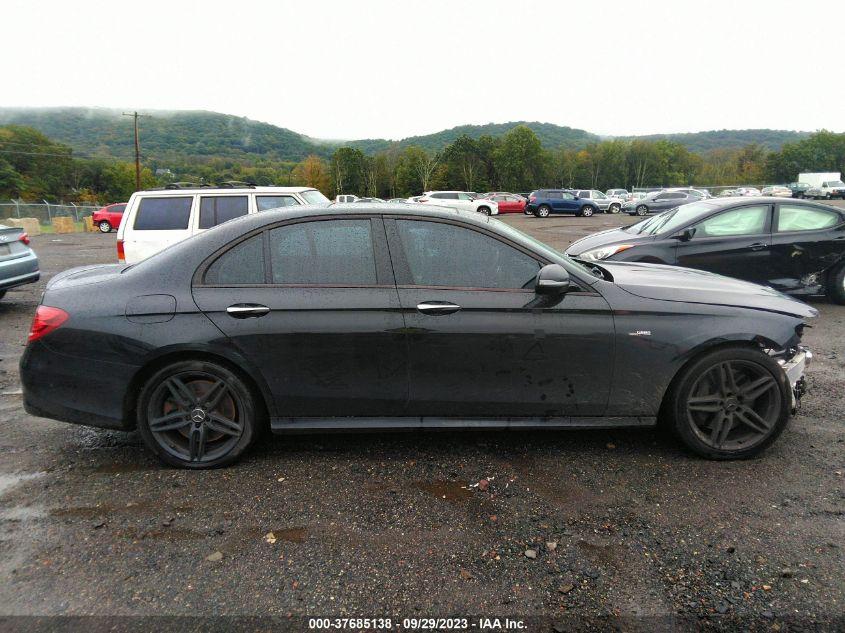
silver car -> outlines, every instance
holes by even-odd
[[[34,252],[29,245],[30,241],[28,236],[22,228],[10,227],[0,224],[0,299],[4,296],[9,289],[22,285],[38,281],[40,274],[38,259]]]
[[[608,196],[604,193],[598,190],[577,190],[576,193],[579,199],[589,199],[593,201],[598,209],[606,213],[619,213],[622,208],[624,202],[621,198]]]

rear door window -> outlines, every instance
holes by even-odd
[[[204,229],[210,228],[234,218],[247,215],[248,211],[248,196],[202,196],[200,206],[200,217],[199,228]]]
[[[300,204],[298,200],[294,197],[289,195],[261,195],[256,197],[257,211],[263,211],[271,209],[292,206],[296,206]]]
[[[832,227],[839,223],[841,217],[834,212],[806,206],[781,204],[778,213],[777,232],[805,231],[818,230]]]
[[[348,219],[305,222],[279,227],[270,231],[270,255],[273,284],[333,285],[338,286],[365,286],[378,284],[370,219]]]
[[[188,228],[193,200],[192,196],[185,197],[147,197],[141,199],[133,226],[134,230],[184,230]]]

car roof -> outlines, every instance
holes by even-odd
[[[135,195],[154,196],[175,196],[198,193],[209,194],[252,193],[301,193],[307,191],[317,190],[313,187],[304,187],[300,186],[294,187],[260,186],[253,187],[225,187],[219,188],[201,187],[163,189],[154,189],[138,191]]]

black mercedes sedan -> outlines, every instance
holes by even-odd
[[[665,424],[695,453],[714,459],[750,458],[772,443],[783,430],[802,390],[804,368],[812,354],[799,344],[806,320],[817,311],[772,289],[703,272],[650,264],[580,263],[493,218],[421,205],[350,204],[268,211],[229,221],[133,265],[101,265],[68,270],[50,280],[36,313],[20,369],[27,412],[79,424],[138,431],[149,448],[168,465],[205,469],[234,462],[267,428],[277,433],[361,429],[488,428],[608,428]]]
[[[788,294],[803,295],[827,295],[835,302],[845,305],[845,209],[800,200],[758,197],[714,199],[687,204],[626,227],[595,233],[572,243],[566,252],[568,256],[591,262],[623,261],[668,264],[703,270],[769,286]]]

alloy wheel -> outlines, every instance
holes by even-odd
[[[154,390],[150,398],[147,410],[148,427],[153,438],[165,452],[182,461],[196,463],[210,462],[221,458],[231,451],[239,441],[244,431],[243,415],[244,407],[240,397],[223,379],[208,372],[198,370],[177,373],[166,377]]]
[[[541,206],[538,210],[538,216],[543,218],[548,217],[549,213],[549,208],[545,206]]]
[[[716,450],[725,451],[746,449],[765,440],[772,432],[777,422],[782,405],[781,394],[778,383],[766,367],[751,361],[738,360],[717,363],[698,378],[689,393],[686,404],[687,417],[693,432],[701,442]]]
[[[610,213],[614,214],[618,214],[621,210],[621,206],[618,204],[611,204],[609,208]]]
[[[636,208],[636,212],[638,216],[644,216],[648,213],[648,208],[644,205],[640,205]]]
[[[591,207],[588,206],[583,208],[582,212],[582,216],[587,217],[589,217],[593,215],[593,211]]]
[[[103,233],[108,233],[110,232],[112,227],[111,226],[109,222],[105,220],[100,222],[98,226],[99,230]]]

